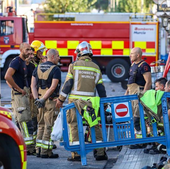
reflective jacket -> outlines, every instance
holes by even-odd
[[[69,97],[69,99],[77,99],[81,98],[81,99],[95,96],[95,89],[97,89],[100,98],[101,97],[106,97],[106,93],[105,88],[103,84],[102,75],[99,67],[93,62],[89,56],[82,56],[75,62],[70,64],[68,72],[66,78],[65,82],[60,93],[59,100],[64,102],[68,94],[70,94]]]

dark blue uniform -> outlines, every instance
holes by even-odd
[[[58,97],[61,84],[61,73],[60,69],[56,66],[55,66],[50,73],[47,80],[39,79],[38,78],[37,72],[37,68],[34,70],[33,75],[37,80],[39,85],[38,87],[40,87],[42,89],[46,89],[47,87],[50,88],[52,81],[52,79],[59,79],[59,82],[57,88],[56,88],[54,93],[57,94],[53,97]],[[56,65],[49,61],[46,62],[39,65],[40,66],[40,70],[43,72],[44,72],[50,68],[51,66]]]
[[[137,64],[133,63],[130,69],[129,76],[128,84],[136,83],[137,84],[140,86],[145,86],[145,82],[146,83],[144,78],[143,75],[143,74],[147,72],[151,72],[151,68],[150,67],[146,62],[142,60],[142,61]]]
[[[31,80],[33,72],[35,68],[35,65],[31,63],[30,62],[27,66],[26,64],[27,70],[27,74],[28,84],[30,87],[31,83]]]
[[[25,78],[25,75],[27,75],[27,68],[24,60],[23,60],[18,56],[14,58],[11,62],[9,66],[10,67],[14,69],[15,69],[15,74],[14,72],[13,78],[16,84],[22,89],[23,89],[25,85],[26,86],[28,87],[26,83],[28,82],[25,82],[29,79]]]

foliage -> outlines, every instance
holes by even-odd
[[[150,8],[153,3],[153,1],[151,0],[116,0],[118,1],[118,3],[117,7],[115,11],[118,12],[123,12],[142,13],[142,12],[144,13],[148,13],[150,12]],[[143,1],[143,8],[141,7],[142,1]],[[143,11],[141,10],[143,9]]]
[[[98,9],[99,11],[102,10],[107,11],[108,9],[109,1],[111,0],[97,0],[94,4],[94,8]],[[91,0],[89,0],[89,1],[90,1]]]

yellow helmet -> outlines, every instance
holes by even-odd
[[[44,44],[40,41],[36,40],[34,40],[31,44],[30,46],[34,49],[34,53],[38,53],[36,52],[40,50],[41,52],[45,52],[43,51],[47,49],[46,48]]]

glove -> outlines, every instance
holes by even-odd
[[[37,107],[38,109],[44,107],[45,105],[45,99],[36,99],[34,103]]]

